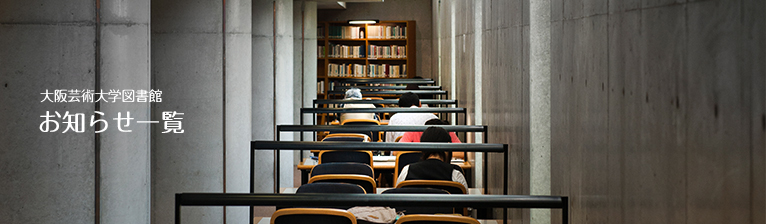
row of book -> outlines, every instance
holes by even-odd
[[[373,78],[402,78],[407,77],[406,68],[406,64],[397,65],[385,64],[370,64],[368,70],[368,76],[366,77]]]
[[[367,66],[363,64],[344,64],[346,63],[340,64],[330,63],[328,64],[327,75],[329,77],[357,77],[361,78],[365,77]]]
[[[372,39],[406,39],[406,26],[397,26],[375,25],[371,25],[367,26],[368,36],[367,38]]]
[[[322,94],[326,91],[325,90],[324,80],[321,80],[317,82],[317,92],[318,94]]]
[[[329,38],[334,39],[360,39],[364,38],[364,31],[362,27],[356,26],[330,26],[329,29]]]
[[[400,46],[396,45],[384,46],[369,45],[369,58],[406,58],[406,46]]]
[[[385,64],[372,64],[368,65],[360,64],[342,64],[328,63],[327,76],[330,77],[342,77],[373,78],[402,78],[407,76],[406,64],[397,65]]]
[[[329,51],[325,53],[329,57],[340,58],[364,58],[365,53],[363,46],[350,46],[344,45],[330,44]],[[319,52],[325,52],[322,45]]]
[[[324,27],[320,26],[318,26],[317,29],[317,37],[318,39],[322,39],[325,38],[325,34],[324,31],[325,33]]]

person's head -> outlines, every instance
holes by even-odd
[[[420,90],[420,88],[418,84],[407,84],[405,90]]]
[[[357,88],[350,88],[345,92],[345,96],[344,99],[351,99],[358,100],[362,99],[362,97],[361,90]]]
[[[416,106],[420,107],[420,101],[419,97],[415,94],[411,92],[407,92],[407,93],[401,95],[398,102],[399,107],[404,108],[408,108],[412,106]]]
[[[427,143],[427,142],[434,143],[451,143],[451,137],[449,133],[443,128],[439,127],[428,127],[423,133],[420,138],[420,142]],[[432,156],[436,156],[443,161],[450,161],[451,158],[450,153],[443,151],[426,151],[422,153],[421,160],[425,160]]]
[[[425,125],[450,125],[449,123],[443,120],[442,120],[435,118],[433,119],[431,119],[425,122]]]

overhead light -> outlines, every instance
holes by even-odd
[[[365,20],[349,20],[348,23],[351,24],[374,24],[379,22],[379,20],[363,19]]]

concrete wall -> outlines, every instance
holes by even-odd
[[[433,31],[431,5],[431,0],[388,0],[381,3],[346,3],[346,10],[332,10],[324,9],[318,11],[318,21],[345,21],[353,19],[377,19],[383,21],[391,21],[412,20],[416,21],[417,31],[416,35],[417,47],[417,75],[426,78],[431,78],[436,73],[433,69],[435,59],[430,53],[432,50],[432,36]]]
[[[293,79],[294,75],[293,10],[292,1],[284,0],[261,0],[253,2],[252,33],[252,81],[253,85],[252,92],[253,99],[252,108],[252,140],[275,140],[275,124],[293,124],[295,93]],[[261,150],[255,151],[256,161],[254,172],[256,178],[254,184],[256,193],[269,193],[274,191],[274,152]],[[284,187],[293,187],[293,170],[294,164],[293,153],[285,152],[281,153],[280,185]],[[283,134],[281,140],[293,140],[293,134]],[[276,17],[274,13],[276,9]]]
[[[0,171],[4,180],[0,184],[4,190],[0,194],[0,200],[3,204],[0,213],[8,223],[95,222],[95,148],[96,142],[94,133],[60,133],[42,133],[39,127],[46,111],[54,112],[87,113],[95,110],[94,104],[67,104],[41,103],[41,93],[48,89],[94,89],[97,74],[95,69],[96,51],[94,44],[96,37],[95,10],[89,1],[72,2],[68,4],[57,5],[54,1],[41,1],[34,4],[24,4],[5,1],[1,10],[0,43],[0,69],[2,114],[0,118],[4,125],[0,130],[0,139],[3,145],[0,158]]]
[[[146,223],[149,219],[149,124],[134,124],[127,128],[131,133],[118,132],[114,119],[120,111],[124,117],[128,111],[135,120],[149,120],[149,103],[61,103],[41,102],[45,96],[40,93],[57,89],[99,90],[122,89],[149,89],[149,1],[102,1],[99,9],[93,1],[53,1],[39,0],[30,2],[0,1],[0,102],[0,122],[4,124],[0,131],[0,176],[4,177],[0,185],[0,223]],[[62,118],[52,118],[60,123],[56,132],[43,133],[39,128],[47,112],[65,114],[82,113],[87,121],[96,109],[104,113],[109,125],[104,133],[94,134],[97,129],[86,124],[83,133],[76,133],[71,130],[62,133],[67,127]]]
[[[468,123],[473,124],[477,119],[489,127],[489,143],[506,143],[510,145],[509,162],[509,194],[529,194],[529,74],[528,67],[529,27],[528,12],[528,1],[486,0],[481,2],[467,1],[433,1],[434,7],[437,46],[439,81],[444,88],[452,91],[460,106],[468,108]],[[489,176],[488,187],[491,194],[503,194],[502,176],[504,171],[502,154],[487,154],[489,166],[487,171]],[[523,220],[529,214],[519,210],[511,210],[510,219],[514,222]],[[480,74],[480,88],[476,88],[476,74]],[[481,106],[481,114],[476,114],[476,103]],[[496,215],[502,215],[501,211],[496,211]]]
[[[250,64],[251,6],[250,1],[232,1],[192,2],[169,0],[152,1],[152,62],[153,88],[163,90],[163,102],[153,104],[154,120],[162,120],[161,111],[174,111],[183,113],[184,134],[164,133],[162,126],[156,126],[152,132],[152,223],[169,223],[173,221],[174,194],[182,192],[249,192],[249,151],[251,106],[251,68]],[[214,223],[223,222],[246,223],[248,212],[246,208],[192,207],[183,209],[183,221],[193,223]]]
[[[550,15],[551,194],[570,196],[572,223],[765,223],[764,206],[766,188],[764,184],[766,123],[764,61],[766,34],[763,1],[582,1],[551,0]],[[504,168],[511,172],[511,194],[529,194],[530,131],[535,129],[529,122],[530,66],[529,39],[533,38],[529,31],[529,7],[529,1],[487,1],[481,3],[484,20],[482,26],[482,122],[490,126],[490,142],[508,143],[512,146],[511,167],[502,167],[500,158],[490,156],[490,176],[497,176]],[[440,77],[443,85],[469,89],[458,72],[476,66],[466,59],[478,51],[461,50],[471,35],[468,21],[474,5],[461,1],[434,1],[434,19],[439,30],[437,38]],[[512,211],[512,221],[529,222],[526,212]],[[489,188],[493,192],[500,192],[498,179],[491,179]],[[560,211],[552,210],[553,223],[560,222]],[[470,96],[458,93],[457,100],[469,100]]]
[[[763,116],[764,112],[764,1],[608,1],[554,1],[551,8],[552,102],[552,194],[572,195],[572,222],[647,223],[764,223],[764,142]]]

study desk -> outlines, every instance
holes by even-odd
[[[270,224],[271,222],[271,218],[269,217],[255,217],[254,222],[252,223],[263,224]],[[488,220],[480,219],[478,220],[480,224],[496,224],[501,223],[501,220]]]
[[[468,188],[468,195],[483,195],[483,188]],[[298,189],[294,187],[292,188],[280,188],[280,193],[283,194],[295,194],[297,190]],[[377,188],[376,189],[376,194],[380,194],[385,191],[394,188],[387,188],[379,187]]]
[[[389,158],[393,157],[393,160],[389,159],[384,161],[383,156],[373,156],[373,169],[375,173],[392,173],[395,169],[395,156],[388,156],[384,158]],[[301,172],[301,184],[308,184],[309,174],[312,168],[316,165],[318,161],[309,158],[305,158],[296,166]],[[466,180],[471,180],[468,178],[472,178],[471,173],[467,171],[473,168],[470,162],[459,160],[451,162],[452,164],[460,166],[465,172]]]

